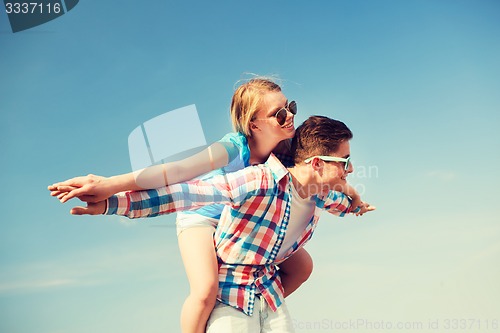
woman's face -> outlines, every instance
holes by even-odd
[[[288,101],[282,92],[267,92],[262,98],[259,110],[254,117],[252,129],[254,132],[259,131],[266,135],[264,137],[277,142],[277,143],[283,140],[292,138],[295,134],[294,119],[294,114],[291,113],[288,108]],[[287,109],[285,122],[281,125],[278,122],[275,114],[283,108]]]

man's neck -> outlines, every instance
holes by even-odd
[[[317,194],[320,192],[320,185],[315,180],[310,170],[307,166],[302,166],[300,165],[288,168],[287,169],[291,175],[293,184],[295,188],[299,194],[302,198],[307,198]]]

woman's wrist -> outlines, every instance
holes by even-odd
[[[126,181],[128,177],[127,177],[127,173],[126,175],[119,175],[110,177],[106,179],[107,184],[106,186],[110,195],[129,190],[132,190],[131,185]]]

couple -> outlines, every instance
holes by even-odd
[[[312,269],[312,260],[302,246],[311,238],[321,211],[325,210],[341,216],[352,211],[362,214],[375,208],[361,202],[358,195],[346,182],[346,177],[353,169],[350,160],[349,140],[353,135],[342,122],[319,116],[311,117],[294,131],[293,119],[297,109],[295,102],[288,102],[278,85],[269,80],[258,78],[249,81],[238,88],[233,97],[231,113],[236,133],[227,135],[204,152],[182,161],[152,167],[137,174],[129,174],[106,178],[93,176],[79,177],[48,187],[63,203],[75,196],[88,202],[87,207],[74,207],[72,214],[117,214],[132,217],[154,216],[178,211],[193,210],[179,215],[177,222],[180,247],[192,291],[182,309],[181,326],[184,332],[203,332],[208,316],[207,332],[293,332],[292,322],[283,299],[301,285],[308,277]],[[215,169],[212,173],[199,179],[177,184]],[[158,188],[154,190],[140,191],[145,188]],[[111,195],[124,190],[134,191]],[[292,163],[284,162],[292,157]]]

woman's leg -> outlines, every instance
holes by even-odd
[[[181,328],[183,333],[200,333],[205,332],[206,323],[215,304],[218,288],[218,268],[215,250],[213,240],[213,227],[207,226],[202,227],[194,227],[183,230],[178,237],[179,247],[186,271],[190,286],[190,293],[185,302],[182,308],[181,315]]]
[[[284,290],[284,296],[287,297],[292,293],[303,283],[308,279],[311,274],[313,269],[313,265],[312,258],[304,248],[301,248],[296,252],[289,258],[279,265],[280,271],[280,275]]]
[[[256,303],[253,316],[249,316],[245,314],[240,310],[220,302],[217,302],[213,311],[212,312],[207,324],[207,333],[258,333],[262,332],[261,327],[260,304]],[[277,330],[274,332],[282,332]]]

